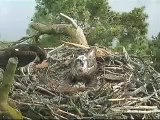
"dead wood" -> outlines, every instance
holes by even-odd
[[[61,34],[66,35],[71,37],[70,43],[71,42],[76,43],[81,45],[88,46],[88,44],[85,36],[83,32],[83,31],[80,26],[77,25],[73,19],[61,13],[60,15],[64,17],[70,21],[72,23],[70,24],[57,24],[47,25],[40,23],[31,23],[30,27],[36,30],[36,31],[42,35],[43,34],[49,34],[47,35],[54,34],[52,35],[57,34]]]

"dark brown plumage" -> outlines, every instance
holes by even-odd
[[[28,44],[21,44],[14,46],[3,49],[0,50],[0,68],[5,69],[8,62],[9,58],[13,57],[17,57],[18,59],[18,63],[17,67],[22,67],[28,65],[29,63],[34,61],[37,65],[38,64],[42,62],[46,59],[46,54],[43,48],[36,46],[38,45]],[[40,59],[35,61],[36,57],[37,57]]]

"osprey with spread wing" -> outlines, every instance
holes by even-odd
[[[36,45],[32,44],[20,44],[15,46],[14,46],[3,49],[0,50],[0,68],[5,69],[8,62],[9,58],[13,57],[17,57],[18,59],[18,63],[17,67],[23,67],[27,65],[32,62],[37,63],[35,64],[39,64],[43,62],[46,58],[46,53],[44,49]]]

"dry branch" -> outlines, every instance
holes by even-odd
[[[57,112],[57,114],[59,114],[68,118],[73,119],[80,119],[80,117],[74,114],[64,111],[60,109],[58,109]]]
[[[74,20],[68,16],[62,13],[59,14],[69,20],[76,29],[77,29],[78,26]]]
[[[160,110],[157,109],[153,110],[131,110],[125,109],[127,110],[122,110],[114,108],[115,109],[111,109],[113,110],[111,111],[124,113],[128,113],[132,114],[130,113],[135,114],[149,114],[156,113],[160,113]]]
[[[40,33],[43,34],[50,34],[48,35],[53,34],[53,35],[56,34],[61,34],[66,35],[71,37],[71,41],[75,43],[83,45],[88,46],[87,40],[86,39],[81,28],[79,26],[76,30],[72,25],[66,24],[59,24],[45,25],[41,23],[33,23],[32,22],[31,27],[36,30]]]
[[[70,41],[81,45],[88,46],[88,44],[85,36],[83,32],[83,31],[80,26],[77,25],[73,19],[68,16],[63,14],[62,12],[61,15],[62,16],[68,19],[71,23],[72,24],[59,24],[45,25],[41,23],[31,23],[31,25],[30,26],[41,34],[50,34],[48,35],[53,34],[53,35],[56,34],[61,34],[66,35],[71,37],[71,40]]]

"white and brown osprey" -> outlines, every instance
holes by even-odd
[[[82,81],[86,83],[88,83],[92,81],[92,79],[94,79],[93,77],[97,68],[96,55],[96,48],[94,47],[92,47],[88,52],[82,55],[79,55],[74,61],[71,68],[72,77],[73,81]]]

